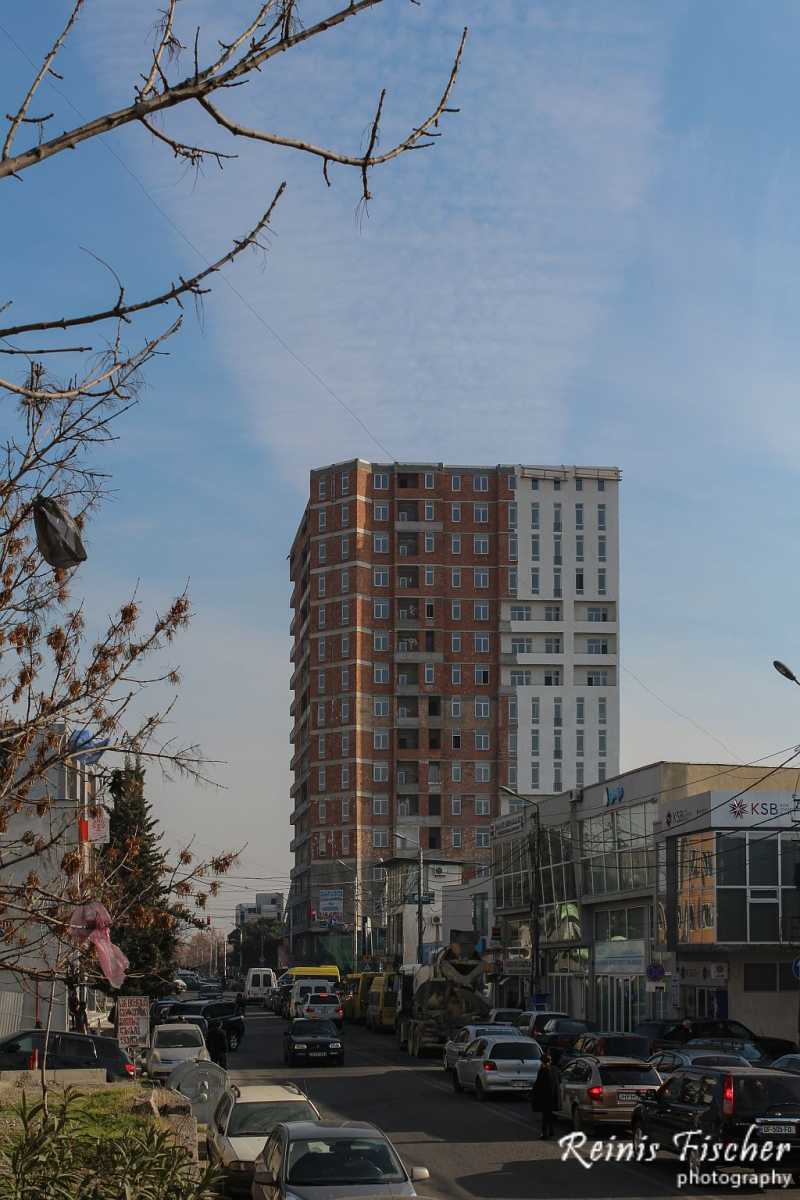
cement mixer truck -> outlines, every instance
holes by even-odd
[[[396,977],[399,982],[396,1023],[396,1033],[398,1044],[416,1058],[431,1050],[441,1050],[454,1031],[466,1024],[478,1022],[486,1018],[490,1010],[490,1004],[483,994],[488,965],[476,951],[474,944],[454,942],[434,954],[429,964],[402,968]]]

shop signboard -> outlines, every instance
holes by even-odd
[[[759,791],[755,789],[744,795],[732,790],[713,790],[681,800],[662,798],[659,802],[659,818],[654,829],[660,838],[709,829],[731,831],[753,827],[788,829],[795,828],[800,818],[800,797],[789,791]]]
[[[119,996],[116,1002],[116,1021],[117,1035],[120,1046],[133,1058],[137,1050],[149,1046],[149,1037],[150,1033],[149,1014],[150,1002],[147,996]]]
[[[644,974],[646,968],[645,941],[641,938],[594,943],[594,957],[595,975],[612,974],[635,975]]]
[[[331,919],[342,918],[344,910],[344,888],[340,887],[320,888],[318,914],[319,918],[326,921]]]

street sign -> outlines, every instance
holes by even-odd
[[[792,966],[792,973],[796,979],[800,980],[800,958],[798,958],[793,961]]]
[[[118,1042],[133,1058],[137,1049],[149,1046],[149,999],[145,996],[119,996],[116,1003],[117,1012],[116,1017]]]

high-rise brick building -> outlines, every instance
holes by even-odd
[[[380,861],[401,854],[413,857],[419,842],[431,858],[459,860],[472,870],[488,864],[491,821],[509,806],[501,803],[501,783],[533,795],[559,792],[617,774],[619,738],[618,670],[618,470],[614,468],[378,464],[356,459],[311,471],[309,500],[291,550],[293,665],[293,876],[289,905],[295,948],[312,953],[324,917],[341,913],[344,923],[383,922]]]

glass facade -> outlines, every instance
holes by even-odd
[[[541,864],[541,943],[566,941],[577,942],[581,940],[580,910],[577,897],[571,826],[569,822],[542,830],[540,852]]]
[[[653,824],[656,807],[653,802],[610,811],[587,818],[582,823],[582,846],[584,869],[583,890],[586,895],[597,896],[620,891],[653,890],[655,886],[655,852],[653,848]]]

